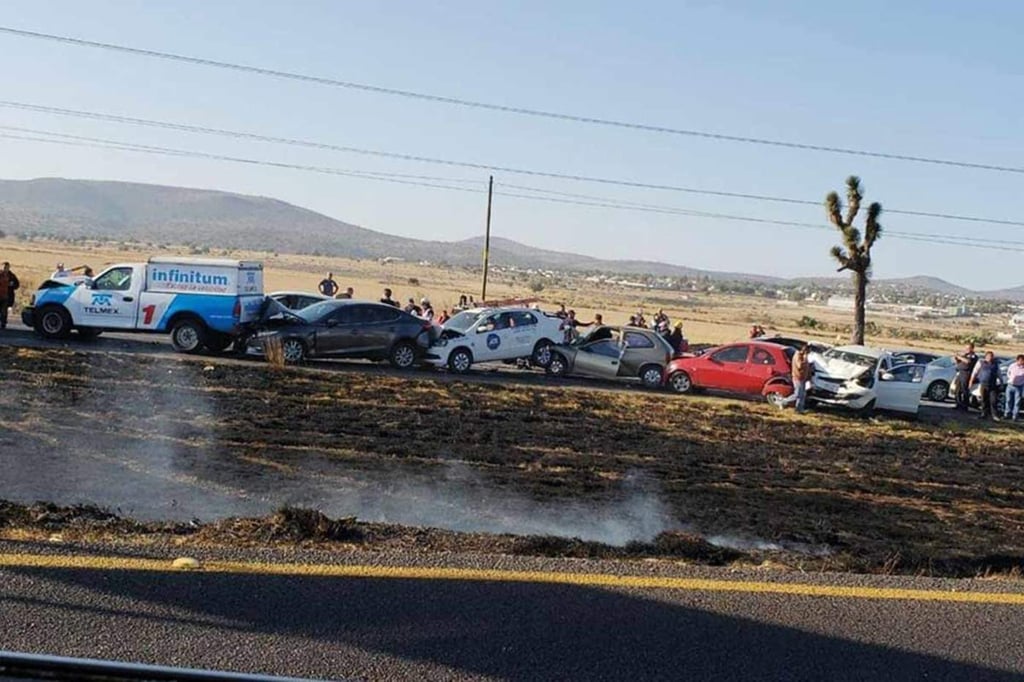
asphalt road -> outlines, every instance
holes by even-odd
[[[187,572],[171,570],[171,552],[146,549],[147,562],[132,557],[140,550],[64,547],[25,542],[0,542],[0,649],[334,679],[542,679],[1001,680],[1024,679],[1024,588],[1019,583],[747,572],[675,567],[659,563],[620,563],[454,555],[428,557],[381,554],[223,550],[202,556],[204,570]]]

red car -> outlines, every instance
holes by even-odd
[[[677,393],[684,394],[699,389],[709,389],[741,394],[764,396],[771,403],[777,403],[792,394],[793,388],[791,381],[791,359],[795,353],[794,349],[770,342],[751,341],[712,348],[699,355],[674,359],[667,367],[664,374],[665,385]]]

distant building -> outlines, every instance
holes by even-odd
[[[853,297],[841,296],[830,296],[826,303],[827,307],[847,311],[854,311],[855,301]]]

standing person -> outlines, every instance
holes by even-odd
[[[968,343],[962,355],[954,355],[953,358],[956,364],[957,375],[956,376],[957,383],[956,402],[957,409],[965,412],[969,410],[971,385],[970,387],[972,373],[978,360],[973,342]]]
[[[1001,421],[994,407],[995,396],[1000,378],[998,364],[992,351],[987,351],[982,359],[976,363],[968,383],[969,387],[980,385],[981,414],[980,419],[991,419],[995,421]]]
[[[559,309],[556,313],[556,316],[561,319],[565,320],[569,315],[567,311],[564,303],[559,303]]]
[[[784,400],[778,403],[780,409],[795,403],[797,413],[801,414],[805,412],[805,408],[807,392],[807,385],[811,377],[811,364],[808,358],[810,348],[808,344],[804,344],[794,356],[791,365],[792,381],[794,389],[794,393]]]
[[[16,275],[11,271],[9,262],[4,262],[0,271],[0,329],[6,329],[8,320],[9,309],[13,307],[15,303],[15,292],[20,287],[20,283]]]
[[[407,304],[404,308],[404,312],[418,316],[422,315],[422,310],[420,306],[416,305],[414,298],[410,297]]]
[[[449,311],[445,308],[437,319],[437,324],[443,326],[450,318]]]
[[[380,299],[380,303],[393,306],[393,307],[398,308],[400,307],[399,303],[392,298],[392,290],[389,288],[385,288],[383,293],[383,297]]]
[[[646,319],[643,314],[642,309],[637,311],[636,318],[636,326],[641,327],[647,327]]]
[[[675,353],[679,353],[681,350],[683,341],[682,322],[677,321],[667,338],[667,340]]]
[[[569,310],[560,326],[564,336],[564,343],[570,343],[578,337],[577,327],[582,326],[582,323],[576,319],[576,314],[574,310]]]
[[[354,295],[354,290],[352,287],[348,287],[345,292],[337,294],[336,299],[352,299]]]
[[[425,319],[429,321],[433,321],[435,316],[434,311],[430,302],[427,298],[423,297],[421,301],[421,316]]]
[[[1021,401],[1024,396],[1024,354],[1018,354],[1015,361],[1008,367],[1007,376],[1007,383],[1004,404],[1004,418],[1019,421],[1019,410]]]
[[[318,286],[318,289],[321,294],[328,297],[334,297],[338,290],[338,286],[333,277],[333,273],[328,271],[326,278],[321,281]]]

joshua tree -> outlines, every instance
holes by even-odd
[[[871,272],[871,249],[877,239],[881,236],[882,228],[878,221],[882,208],[880,203],[874,202],[869,205],[865,221],[863,238],[853,223],[860,209],[862,198],[860,178],[856,176],[849,176],[846,181],[847,191],[847,205],[844,217],[842,203],[837,192],[831,192],[826,196],[825,205],[829,220],[841,232],[845,246],[833,246],[830,253],[840,265],[838,271],[848,270],[852,273],[855,289],[855,320],[851,342],[855,344],[863,344],[865,332],[865,316],[866,292]]]

